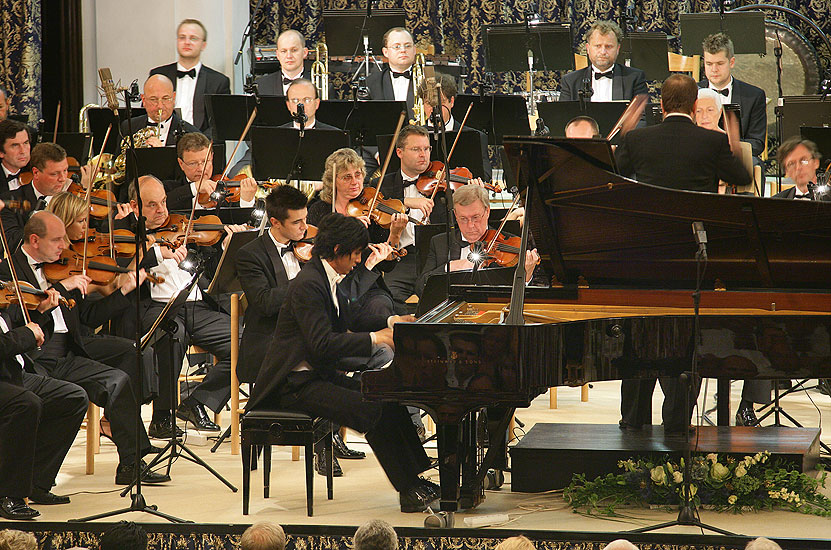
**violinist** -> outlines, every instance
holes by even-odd
[[[2,165],[2,180],[0,180],[0,193],[5,193],[16,189],[21,186],[20,173],[30,170],[30,135],[26,125],[13,119],[0,120],[0,165]]]
[[[201,192],[209,194],[216,190],[217,183],[210,178],[213,173],[213,152],[208,152],[211,142],[206,136],[197,132],[186,134],[180,138],[177,147],[178,163],[184,175],[178,179],[164,181],[164,186],[167,193],[168,208],[172,210],[190,210],[197,195],[197,189],[200,189],[199,181],[202,177]],[[255,195],[258,189],[256,181],[252,178],[246,178],[238,182],[240,186],[240,208],[253,207],[255,203]],[[203,205],[197,203],[196,209],[204,209]]]
[[[171,385],[171,370],[175,373],[174,380],[181,371],[186,349],[192,343],[198,345],[217,357],[218,363],[211,366],[203,381],[197,385],[189,396],[183,398],[175,416],[192,423],[199,431],[219,431],[220,427],[209,419],[205,406],[218,413],[230,398],[230,353],[231,349],[230,316],[202,289],[208,287],[204,277],[191,293],[186,304],[178,313],[178,338],[173,344],[172,364],[166,336],[157,342],[156,354],[160,379],[158,398],[154,402],[150,431],[160,437],[169,437],[175,427],[175,421],[170,416],[169,406],[174,389]],[[190,281],[192,275],[179,266],[189,252],[184,244],[173,250],[156,243],[151,247],[141,265],[146,268],[153,268],[155,273],[165,278],[164,282],[143,290],[143,327],[150,327],[169,300]],[[143,210],[138,212],[137,190],[133,183],[130,187],[130,204],[134,214],[122,221],[134,222],[139,213],[147,218],[147,232],[153,232],[166,224],[169,217],[164,187],[158,179],[152,176],[141,176],[139,180]],[[135,327],[129,326],[131,316],[124,316],[120,333],[126,335],[134,333]],[[226,226],[229,232],[239,227]]]
[[[482,187],[475,185],[464,185],[453,193],[454,213],[458,226],[451,240],[450,259],[448,264],[447,235],[444,233],[434,236],[430,243],[429,254],[416,285],[416,292],[420,296],[429,277],[434,274],[470,270],[474,267],[470,253],[472,243],[481,242],[488,230],[488,222],[490,211],[488,192]],[[526,284],[530,283],[539,259],[536,249],[526,250],[525,262],[526,276]]]
[[[176,145],[180,135],[192,132],[199,132],[198,128],[188,122],[181,119],[174,109],[176,102],[176,95],[174,85],[168,77],[161,74],[151,75],[145,82],[141,96],[142,105],[146,110],[146,114],[134,117],[128,121],[123,121],[120,127],[121,135],[126,137],[130,132],[135,133],[149,126],[159,126],[159,137],[151,136],[146,143],[148,147],[159,147]]]
[[[43,273],[43,265],[57,260],[66,246],[64,223],[50,212],[37,212],[25,223],[23,244],[11,257],[19,279],[45,291],[53,287],[65,298],[74,300],[79,304],[70,310],[63,304],[43,313],[31,312],[32,319],[42,326],[45,338],[40,350],[29,352],[42,374],[79,385],[86,391],[90,401],[103,408],[111,424],[112,434],[119,456],[115,482],[120,485],[130,484],[138,474],[135,467],[135,455],[138,451],[142,456],[155,450],[150,443],[142,423],[136,420],[137,408],[129,376],[121,371],[92,359],[84,339],[83,324],[97,326],[131,304],[124,294],[135,287],[135,281],[101,300],[88,301],[83,298],[89,283],[89,278],[79,273],[50,286]],[[169,476],[147,471],[142,477],[144,483],[159,483],[169,481]],[[24,326],[25,320],[17,307],[8,311],[12,318],[14,326]],[[12,275],[7,261],[0,268],[0,277],[8,281]],[[137,434],[140,440],[140,447],[136,448]]]

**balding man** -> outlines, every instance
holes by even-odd
[[[277,57],[280,64],[280,70],[257,79],[258,91],[259,95],[285,96],[288,90],[289,85],[296,80],[302,78],[310,79],[310,74],[304,67],[304,61],[308,55],[308,49],[305,44],[305,37],[298,31],[292,29],[282,32],[277,39]]]
[[[565,127],[565,136],[568,138],[601,138],[598,123],[591,117],[584,115],[580,115],[570,120]]]
[[[629,541],[625,539],[617,539],[613,541],[604,546],[602,550],[637,550],[639,548]]]
[[[120,128],[122,136],[126,136],[149,126],[159,126],[159,138],[153,136],[147,140],[147,144],[152,147],[173,146],[177,144],[178,138],[187,133],[200,131],[194,125],[182,120],[175,111],[176,95],[172,81],[166,76],[158,74],[149,77],[145,82],[141,97],[142,103],[147,113],[122,122]]]
[[[183,120],[191,124],[204,133],[212,135],[212,124],[205,110],[204,94],[231,94],[230,82],[227,76],[201,63],[201,54],[207,46],[207,29],[198,19],[185,19],[177,26],[177,44],[178,62],[156,67],[150,71],[150,75],[164,75],[172,82],[176,97],[175,106],[181,110]]]
[[[304,124],[304,129],[318,129],[339,130],[339,128],[317,120],[315,115],[320,104],[319,94],[317,89],[311,81],[304,78],[298,78],[288,86],[286,94],[286,103],[289,113],[296,114],[298,110],[298,105],[304,104],[304,112],[307,118]],[[299,124],[296,120],[283,125],[282,127],[292,127],[299,130]]]

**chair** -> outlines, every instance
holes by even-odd
[[[668,67],[670,72],[689,72],[694,80],[698,83],[700,76],[700,55],[687,56],[668,51]]]
[[[558,409],[557,394],[557,387],[549,387],[549,396],[550,400],[549,407],[551,409]],[[581,386],[581,402],[588,402],[589,398],[589,384],[587,383]]]
[[[313,516],[314,446],[318,440],[324,440],[324,455],[328,464],[327,487],[327,496],[329,500],[333,499],[333,448],[331,432],[332,426],[328,420],[315,419],[303,413],[285,410],[273,409],[269,410],[252,410],[245,413],[241,421],[241,444],[243,471],[243,515],[249,515],[250,479],[253,462],[256,458],[256,453],[251,450],[255,445],[263,447],[263,474],[264,498],[269,498],[271,461],[271,445],[288,446],[305,446],[306,491],[307,513],[309,517]]]
[[[86,417],[82,425],[86,432],[86,442],[85,446],[86,450],[86,467],[85,471],[86,475],[94,475],[94,468],[95,454],[100,453],[100,428],[99,424],[100,416],[100,408],[93,403],[89,403]]]
[[[177,403],[181,403],[181,391],[182,383],[200,382],[204,379],[205,375],[200,374],[196,375],[189,375],[184,372],[179,375],[177,383]],[[207,351],[200,347],[192,344],[188,349],[186,355],[186,356],[204,354],[212,356],[214,365],[218,363],[218,359]],[[221,425],[221,411],[214,413],[214,421],[217,425]]]
[[[588,59],[586,55],[576,53],[574,54],[575,66],[575,70],[579,70],[588,67]]]

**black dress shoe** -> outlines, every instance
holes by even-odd
[[[9,520],[29,520],[39,516],[40,512],[27,506],[23,498],[11,497],[0,497],[0,516]]]
[[[66,496],[60,496],[48,491],[43,490],[36,487],[33,487],[29,497],[29,501],[36,504],[45,505],[49,505],[66,504],[70,503],[70,498]]]
[[[116,471],[115,483],[118,485],[130,485],[136,478],[136,466],[133,461],[128,464],[119,464]],[[142,479],[142,483],[154,484],[167,482],[171,480],[169,475],[157,473],[152,471],[148,471],[143,474]],[[146,468],[146,464],[142,459],[140,467],[142,471]]]
[[[184,432],[178,427],[170,416],[168,416],[158,420],[151,421],[148,430],[148,436],[157,439],[170,439],[173,435],[175,429],[175,438],[181,438]]]
[[[633,425],[626,422],[620,419],[619,424],[619,428],[624,431],[641,431],[643,426],[639,425]]]
[[[748,407],[741,407],[737,410],[736,415],[736,426],[743,426],[758,427],[759,420],[756,416],[752,406]]]
[[[424,490],[428,497],[434,500],[440,498],[441,494],[441,489],[439,485],[424,478],[420,478],[420,487]]]
[[[363,459],[366,455],[364,452],[351,449],[348,448],[338,432],[334,432],[332,437],[333,439],[333,449],[335,458],[348,459]]]
[[[209,419],[204,406],[200,403],[190,405],[184,402],[179,405],[176,412],[176,416],[181,419],[190,422],[195,426],[197,430],[202,431],[219,432],[222,428]]]
[[[326,461],[324,459],[324,452],[320,452],[315,454],[314,468],[317,473],[322,476],[327,476],[328,469]],[[344,475],[337,458],[333,457],[333,469],[332,473],[333,477],[341,477]]]
[[[407,513],[422,512],[426,510],[428,505],[436,499],[429,494],[422,485],[416,485],[408,490],[399,494],[400,508],[402,513]]]

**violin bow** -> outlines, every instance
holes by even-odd
[[[400,115],[390,144],[378,182],[375,193],[369,207],[370,217],[375,208],[380,191],[381,186],[384,178],[399,134],[406,115],[403,111]]]
[[[0,238],[2,241],[3,248],[6,252],[6,257],[9,263],[10,272],[15,289],[15,293],[17,297],[22,310],[23,316],[27,324],[31,322],[31,319],[22,296],[22,294],[13,259],[13,256],[10,252],[5,234],[5,230],[2,222],[2,218],[0,218]]]
[[[89,224],[91,201],[91,195],[93,183],[99,169],[102,156],[112,129],[112,123],[108,127],[108,128],[101,146],[101,150],[96,160],[95,167],[85,193],[85,209],[87,216],[87,223],[85,224],[84,237],[84,245],[82,257],[83,265],[82,274],[86,277],[87,268],[86,264],[87,254],[87,243],[89,232],[90,222]],[[112,228],[110,225],[110,232],[112,235]],[[108,201],[108,207],[110,206]]]
[[[236,144],[230,157],[221,175],[220,180],[221,181],[225,179],[238,150],[241,144],[244,140],[257,115],[257,107],[255,106],[252,111],[239,139]],[[203,167],[203,178],[204,176],[204,165]]]
[[[337,168],[336,170],[337,163],[333,161],[332,182],[332,213],[336,213],[336,194]],[[380,189],[380,183],[379,186]]]
[[[53,132],[53,143],[56,143],[57,139],[58,128],[58,124],[61,111],[61,101],[59,100],[57,104],[55,123],[54,129]]]
[[[196,196],[193,202],[184,238],[184,244],[187,244],[187,240],[193,225],[193,220],[197,203],[198,203],[198,196],[201,191],[207,165],[207,161],[212,152],[213,140],[211,140],[203,161],[200,177],[200,181],[197,185]],[[230,166],[230,162],[226,167],[222,177],[224,176]],[[250,118],[249,123],[246,127],[246,131],[253,119],[254,118]],[[245,136],[245,130],[242,135]],[[236,153],[236,147],[234,153]]]
[[[512,203],[500,223],[499,227],[496,232],[494,236],[488,244],[485,252],[489,255],[491,251],[503,229],[511,212],[516,208],[519,199],[520,193],[516,193],[512,202]]]
[[[471,111],[474,102],[471,102],[468,107],[464,117],[457,131],[456,136],[447,157],[447,163],[448,165],[452,156],[468,117]],[[448,171],[448,166],[445,165],[445,169],[441,171],[441,175],[430,197],[431,201],[435,198],[437,191],[440,186],[442,181],[446,179],[446,174]]]

